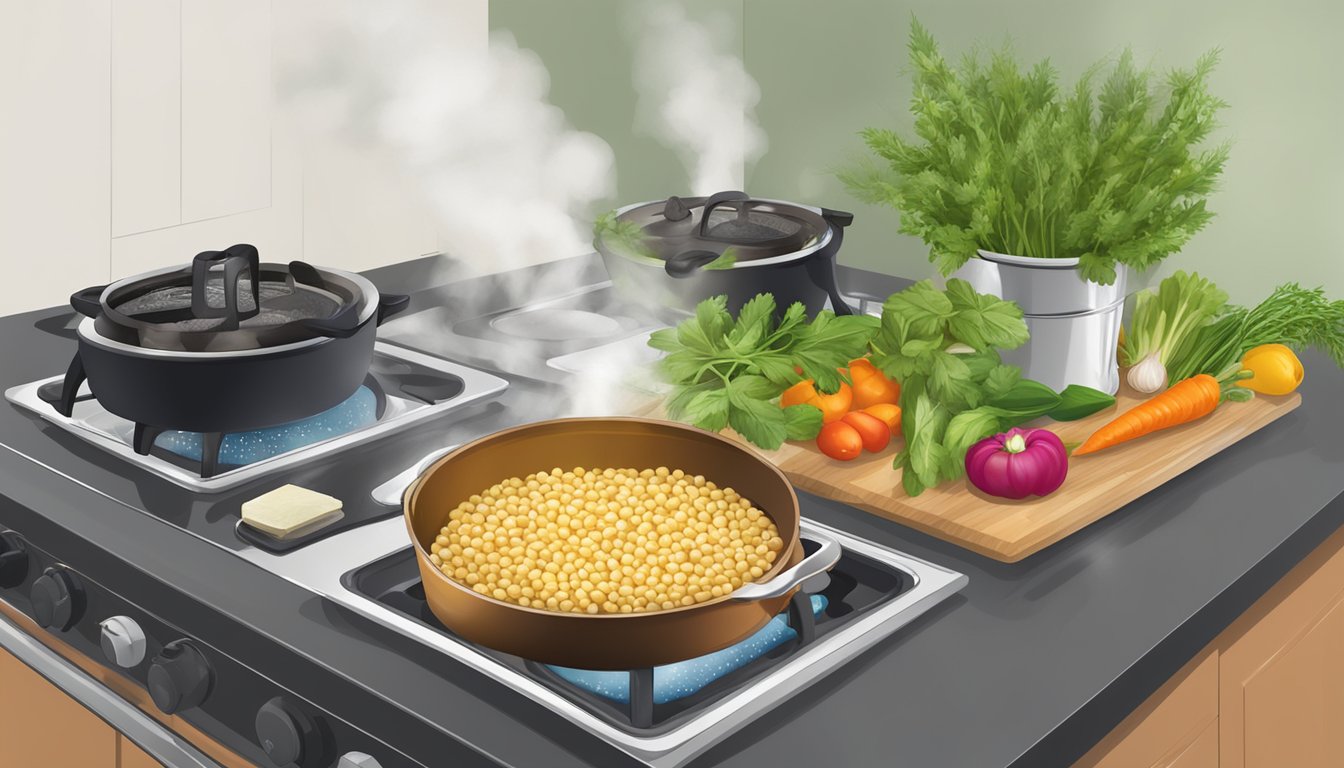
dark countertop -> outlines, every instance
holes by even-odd
[[[964,768],[1071,764],[1344,521],[1343,411],[1334,405],[1344,376],[1320,355],[1308,354],[1302,408],[1094,525],[1017,565],[997,563],[839,504],[808,497],[806,515],[969,575],[970,586],[859,659],[710,750],[693,766],[876,765]],[[155,599],[187,631],[228,623],[249,639],[233,649],[239,659],[299,693],[322,692],[321,705],[418,755],[430,749],[447,764],[529,766],[626,765],[617,753],[523,698],[198,539],[186,537],[133,505],[194,527],[230,525],[229,502],[184,499],[99,461],[96,451],[72,451],[38,423],[6,403],[0,407],[0,445],[61,458],[59,469],[88,482],[81,486],[8,450],[0,450],[0,523],[62,532],[68,539],[68,559],[101,569],[98,576]],[[529,406],[555,393],[540,384],[516,381],[500,405],[450,427],[429,425],[303,469],[302,483],[317,488],[369,489],[437,444],[537,416]],[[0,318],[0,389],[63,372],[74,344],[47,332],[62,327],[61,309]],[[529,272],[420,292],[416,303],[498,294],[501,285],[553,285]],[[419,288],[452,271],[423,260],[370,273],[383,289]],[[847,272],[842,280],[879,294],[902,283],[893,278]]]

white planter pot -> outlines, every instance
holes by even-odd
[[[1022,368],[1024,376],[1059,390],[1072,383],[1114,394],[1120,386],[1116,352],[1131,275],[1125,265],[1117,265],[1117,278],[1112,285],[1102,285],[1083,279],[1077,269],[1078,259],[1046,259],[1005,255],[981,250],[980,258],[972,259],[948,277],[967,280],[977,291],[1015,302],[1022,308],[1031,339],[1020,348],[1003,352],[1004,361]]]

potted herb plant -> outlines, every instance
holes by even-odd
[[[1224,103],[1209,92],[1208,78],[1217,61],[1217,50],[1202,56],[1192,69],[1171,71],[1160,84],[1150,72],[1136,67],[1129,52],[1091,67],[1070,90],[1063,90],[1048,60],[1024,70],[1007,46],[987,57],[972,52],[954,66],[944,59],[933,37],[913,20],[908,48],[913,76],[914,138],[883,128],[867,128],[861,135],[877,159],[840,173],[843,181],[862,200],[892,206],[901,213],[900,231],[923,239],[942,275],[966,278],[978,291],[1018,302],[1025,314],[1032,341],[1005,357],[1028,377],[1058,389],[1074,383],[1115,393],[1118,385],[1115,351],[1131,271],[1142,273],[1179,249],[1213,217],[1205,203],[1228,158],[1228,144],[1206,145]]]

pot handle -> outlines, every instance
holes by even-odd
[[[197,254],[192,263],[192,295],[191,308],[193,316],[200,318],[224,318],[225,322],[211,330],[220,331],[236,330],[241,320],[257,315],[260,311],[260,267],[258,250],[250,244],[237,244],[224,251],[207,251]],[[207,300],[206,289],[212,268],[218,261],[223,263],[223,273],[224,307],[212,307]],[[238,305],[238,288],[243,271],[249,272],[254,307],[249,310],[241,310]]]
[[[741,191],[723,191],[710,196],[704,204],[698,229],[698,235],[702,238],[706,237],[709,218],[713,209],[727,202],[741,202],[751,200],[750,196]]]
[[[318,336],[333,338],[348,338],[354,336],[361,328],[361,324],[356,322],[358,308],[357,304],[346,304],[330,317],[319,319],[308,319],[300,321],[302,326]]]
[[[811,578],[828,571],[839,561],[842,553],[842,547],[839,541],[825,534],[810,531],[808,537],[820,543],[820,547],[797,564],[766,582],[760,583],[748,583],[730,594],[733,600],[742,601],[753,601],[782,596]]]
[[[102,308],[100,298],[107,286],[93,286],[74,293],[70,297],[70,304],[73,309],[80,314],[92,318],[97,318],[101,313]]]
[[[692,250],[679,253],[665,260],[664,267],[666,274],[673,278],[680,279],[688,278],[700,271],[702,267],[720,258],[720,254],[707,250]]]
[[[393,316],[407,309],[410,303],[410,295],[398,294],[380,294],[379,303],[375,322],[380,325]]]

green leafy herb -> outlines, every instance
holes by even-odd
[[[1113,407],[1116,403],[1114,396],[1085,386],[1070,384],[1061,391],[1059,404],[1045,415],[1056,421],[1072,421],[1085,418],[1106,408]]]
[[[1022,378],[1019,368],[1001,363],[999,350],[1019,347],[1029,336],[1018,305],[975,292],[967,282],[953,278],[941,292],[929,281],[920,282],[886,299],[880,329],[871,343],[873,363],[885,373],[901,381],[902,429],[907,445],[896,457],[894,467],[903,470],[902,485],[909,496],[964,475],[964,454],[978,439],[1056,411],[1078,418],[1114,403],[1114,397],[1083,387],[1066,388],[1068,400],[1042,383]]]
[[[836,369],[863,355],[879,321],[867,316],[837,316],[825,310],[809,323],[802,303],[794,303],[778,316],[775,300],[770,294],[760,294],[744,304],[735,319],[727,310],[727,298],[722,295],[699,303],[694,316],[671,328],[653,332],[649,345],[667,353],[658,364],[663,377],[674,386],[666,404],[669,416],[715,432],[730,426],[751,442],[765,449],[776,449],[785,440],[814,439],[823,424],[820,410],[807,404],[782,408],[774,401],[784,389],[805,378],[812,378],[820,391],[835,392],[842,382]]]
[[[1144,270],[1179,249],[1213,217],[1205,202],[1229,155],[1226,143],[1200,149],[1216,126],[1216,113],[1226,105],[1208,91],[1208,79],[1218,59],[1217,50],[1202,56],[1192,69],[1171,71],[1160,85],[1149,72],[1137,69],[1126,51],[1093,91],[1102,66],[1093,66],[1072,89],[1060,89],[1054,68],[1045,60],[1024,71],[1007,47],[985,59],[972,52],[956,67],[945,60],[931,34],[913,20],[908,47],[913,79],[914,139],[887,129],[869,128],[861,133],[877,161],[841,173],[841,179],[858,198],[900,210],[900,231],[920,237],[930,246],[930,258],[947,275],[983,249],[1006,254],[1047,258],[1077,257],[1086,278],[1109,285],[1114,280],[1116,263]]]
[[[737,256],[735,248],[729,247],[722,252],[716,259],[702,266],[701,269],[708,270],[724,270],[732,268],[737,262]]]
[[[594,246],[604,245],[613,252],[629,256],[648,258],[655,258],[655,254],[647,244],[643,229],[635,222],[619,220],[614,210],[599,215],[595,220],[593,228]]]
[[[1344,300],[1329,300],[1321,288],[1305,289],[1293,282],[1279,287],[1254,308],[1233,306],[1215,322],[1201,328],[1188,345],[1181,349],[1168,366],[1169,382],[1174,383],[1199,373],[1217,375],[1239,360],[1249,350],[1262,344],[1281,343],[1300,351],[1308,346],[1321,349],[1331,356],[1338,366],[1344,367]]]

